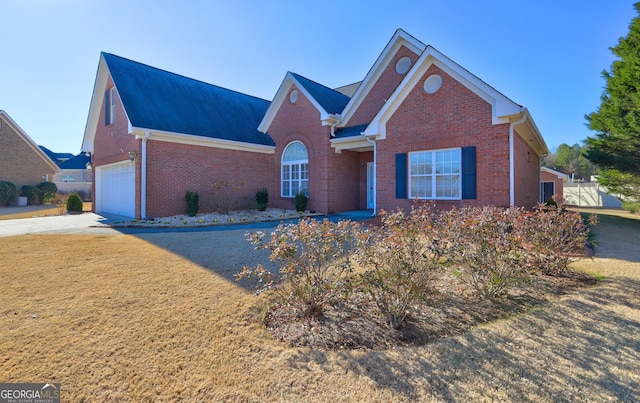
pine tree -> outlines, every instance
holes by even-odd
[[[633,4],[638,15],[631,22],[627,36],[619,39],[618,44],[610,50],[617,58],[612,64],[610,72],[604,70],[603,75],[606,81],[606,86],[601,98],[601,104],[597,111],[586,116],[590,129],[597,132],[596,136],[585,139],[588,147],[587,158],[602,169],[599,181],[613,193],[625,195],[627,202],[636,203],[640,202],[640,2]]]

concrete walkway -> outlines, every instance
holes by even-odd
[[[86,212],[81,214],[66,214],[62,215],[6,220],[0,220],[0,237],[30,234],[132,234],[155,233],[184,232],[203,232],[237,230],[253,230],[275,228],[282,221],[270,221],[242,224],[167,228],[149,227],[133,227],[111,226],[116,223],[130,220],[130,218],[117,215],[103,213],[99,214]],[[327,218],[333,221],[349,219],[355,221],[361,221],[371,218],[371,211],[355,211],[321,217],[317,219]],[[0,208],[0,215],[13,214],[52,208],[49,206],[27,206],[25,207],[8,207]],[[296,218],[287,222],[297,222]]]

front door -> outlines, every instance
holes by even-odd
[[[374,162],[368,162],[367,165],[367,209],[374,209],[375,191],[375,187],[374,185],[375,181],[375,177]]]
[[[541,183],[542,191],[542,198],[541,202],[545,202],[554,196],[555,192],[555,183],[553,182],[543,182]]]

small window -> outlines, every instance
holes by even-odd
[[[110,115],[109,113],[110,120],[110,124],[113,124],[115,121],[115,116],[116,98],[116,94],[115,87],[110,88]]]
[[[461,199],[461,148],[454,149],[413,152],[409,154],[409,198],[430,199],[457,200]]]
[[[298,141],[294,141],[285,148],[282,158],[281,175],[281,197],[294,197],[298,192],[302,192],[308,196],[309,180],[309,163],[307,150],[303,143]]]

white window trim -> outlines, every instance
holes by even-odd
[[[109,110],[110,114],[109,119],[109,124],[113,124],[115,121],[115,113],[116,105],[115,96],[116,92],[115,90],[115,86],[110,89],[110,108]]]
[[[408,153],[407,164],[408,195],[409,199],[432,200],[462,200],[462,149],[459,147],[455,148],[438,149],[428,150],[423,150],[411,152]],[[460,161],[459,171],[457,174],[459,178],[458,183],[458,197],[437,197],[436,180],[434,179],[438,176],[435,171],[436,153],[447,151],[453,151],[455,150],[459,151]],[[427,175],[433,178],[431,186],[431,197],[413,197],[411,166],[411,156],[415,154],[421,154],[424,153],[432,153],[432,167],[433,165],[432,174]],[[441,174],[444,175],[456,175],[454,174]],[[425,176],[424,174],[419,176]]]
[[[287,144],[287,146],[285,147],[281,156],[280,173],[280,196],[284,198],[294,198],[299,190],[297,190],[291,195],[285,195],[284,190],[283,181],[284,183],[283,174],[283,169],[285,165],[290,166],[289,172],[290,176],[292,171],[291,168],[292,166],[297,165],[301,168],[302,164],[307,164],[307,195],[308,197],[309,181],[309,167],[308,148],[300,141],[296,140]],[[305,149],[307,153],[307,159],[296,160],[284,162],[284,158],[286,150],[294,143],[298,143],[302,145]],[[287,180],[290,184],[294,181],[291,178]],[[297,179],[298,183],[302,182],[302,179]]]

